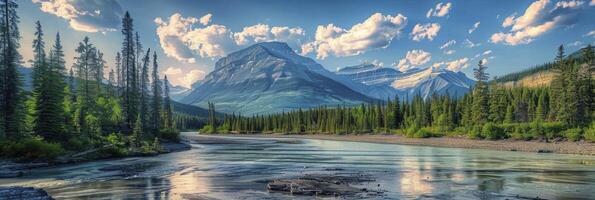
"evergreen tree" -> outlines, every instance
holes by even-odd
[[[473,96],[472,119],[476,124],[481,124],[485,123],[489,115],[488,96],[487,79],[488,81],[489,76],[486,71],[487,67],[484,65],[483,60],[480,60],[478,64],[477,68],[474,69],[474,76],[477,80],[473,92]]]
[[[125,126],[129,130],[131,130],[133,126],[138,115],[138,102],[139,98],[138,91],[139,93],[137,78],[138,77],[136,68],[135,41],[133,33],[133,21],[128,12],[126,12],[124,17],[122,21],[122,33],[124,37],[122,45],[122,50],[121,54],[122,58],[122,69],[125,73],[124,75],[125,87],[123,96],[124,98],[123,102],[125,115]]]
[[[171,102],[169,94],[170,90],[169,89],[169,83],[166,75],[164,78],[164,89],[165,87],[164,96],[165,94],[164,103],[164,127],[169,129],[173,129],[173,113],[171,105]]]
[[[22,135],[24,118],[24,107],[23,103],[24,99],[22,95],[21,86],[21,78],[17,68],[21,62],[21,56],[17,50],[19,47],[20,33],[18,28],[19,18],[16,12],[18,6],[14,0],[2,0],[0,7],[0,25],[1,29],[0,38],[1,45],[0,49],[2,54],[0,58],[1,65],[0,74],[2,78],[0,85],[1,90],[0,95],[0,138],[5,138],[16,139]]]
[[[148,96],[149,90],[149,80],[148,69],[150,61],[150,49],[147,49],[147,51],[145,55],[142,60],[144,60],[143,61],[140,80],[141,85],[140,86],[140,109],[139,111],[143,128],[143,130],[149,130],[149,122],[148,118],[149,110],[149,101],[148,103],[149,94]]]
[[[158,135],[161,127],[161,122],[160,118],[162,111],[162,97],[163,99],[161,81],[159,78],[159,75],[157,57],[156,52],[154,52],[153,57],[152,83],[152,90],[153,94],[152,96],[153,100],[152,101],[151,118],[151,122],[153,134]]]
[[[65,113],[63,106],[64,96],[63,92],[64,90],[63,73],[64,69],[64,55],[59,35],[57,34],[55,42],[50,53],[49,63],[43,60],[46,60],[40,56],[35,59],[43,59],[42,61],[36,60],[36,63],[40,63],[38,82],[34,92],[35,104],[35,109],[34,113],[35,117],[35,121],[34,130],[36,134],[41,136],[50,141],[59,142],[66,140],[65,131],[66,124]],[[38,37],[34,42],[34,47],[38,48],[43,45],[42,37]],[[42,34],[41,26],[38,22],[37,27],[38,36]],[[40,50],[34,48],[36,55],[43,54],[43,48]]]

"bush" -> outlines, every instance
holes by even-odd
[[[587,128],[584,133],[584,137],[587,141],[588,140],[592,142],[595,142],[595,121],[594,124],[591,125],[591,127]]]
[[[49,161],[54,159],[64,152],[64,151],[61,145],[56,143],[49,143],[44,141],[40,138],[29,138],[10,144],[3,146],[2,154],[7,157],[16,159],[18,161]]]
[[[563,135],[561,133],[566,129],[565,125],[559,122],[549,122],[547,123],[543,123],[542,126],[544,133],[547,138],[552,139],[558,137],[563,137]]]
[[[215,133],[215,128],[213,126],[209,125],[205,125],[200,131],[200,133],[207,134],[211,134]]]
[[[563,133],[566,138],[571,141],[577,141],[581,139],[582,135],[582,129],[578,128],[571,128],[573,129],[568,129],[565,131]]]
[[[172,129],[163,129],[160,131],[159,138],[169,141],[178,142],[180,139],[180,133],[178,130]]]
[[[474,139],[481,139],[482,137],[482,133],[481,135],[482,129],[482,127],[480,126],[473,126],[473,128],[472,126],[468,132],[468,137]]]
[[[428,138],[436,136],[438,134],[433,133],[430,129],[426,128],[422,128],[415,132],[413,135],[414,138]]]
[[[503,132],[501,128],[492,123],[487,123],[482,127],[481,134],[481,135],[483,138],[492,140],[501,139],[506,137],[505,133]]]

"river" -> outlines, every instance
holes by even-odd
[[[355,186],[381,191],[383,195],[367,197],[371,199],[513,199],[517,197],[537,197],[549,199],[595,199],[595,157],[587,156],[447,148],[426,147],[386,144],[300,139],[237,138],[212,136],[200,136],[188,141],[192,146],[191,150],[150,157],[142,157],[107,160],[70,165],[36,169],[24,177],[9,179],[0,179],[0,186],[31,186],[43,188],[55,198],[62,199],[96,198],[101,199],[286,199],[311,199],[315,197],[293,196],[280,193],[269,193],[265,187],[269,180],[298,176],[302,174],[366,174],[373,178],[372,182],[361,183]]]

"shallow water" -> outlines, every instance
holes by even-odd
[[[367,196],[371,199],[512,199],[518,195],[522,197],[537,197],[549,199],[595,199],[595,156],[585,156],[461,149],[317,140],[241,138],[217,137],[210,136],[194,142],[191,150],[152,157],[130,158],[92,162],[74,165],[37,169],[26,176],[16,179],[0,179],[0,186],[19,185],[42,187],[57,199],[86,198],[113,199],[263,199],[312,199],[312,197],[289,196],[285,194],[266,192],[267,180],[296,176],[303,174],[349,174],[360,173],[369,175],[376,181],[355,185],[358,187],[384,191],[383,196]]]

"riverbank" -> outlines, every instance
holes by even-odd
[[[337,141],[362,142],[375,143],[425,146],[455,148],[480,149],[484,149],[506,151],[520,151],[527,152],[550,153],[588,155],[595,156],[595,143],[580,141],[576,142],[566,141],[551,142],[527,141],[509,139],[503,140],[478,140],[461,137],[418,138],[410,138],[400,135],[352,134],[344,135],[306,134],[302,135],[290,134],[215,134],[219,136],[244,137],[271,138],[284,138],[307,139],[332,140]],[[185,133],[182,137],[192,137],[193,134]]]
[[[8,160],[0,160],[0,178],[9,178],[20,177],[27,174],[30,170],[38,168],[45,167],[71,164],[89,162],[93,161],[110,159],[119,158],[123,157],[100,157],[86,158],[84,156],[82,157],[59,158],[52,162],[25,162],[21,163]],[[162,144],[163,150],[159,152],[147,154],[135,153],[124,157],[157,156],[161,154],[177,152],[183,151],[191,149],[191,147],[189,144],[182,142],[167,142]],[[82,152],[78,154],[85,153],[86,152]],[[0,199],[2,199],[1,195]]]

